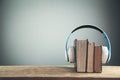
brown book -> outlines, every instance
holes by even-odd
[[[94,67],[94,71],[97,72],[102,72],[102,46],[95,46],[95,54]]]
[[[86,58],[87,54],[87,50],[88,46],[87,47],[88,41],[89,40],[77,40],[76,43],[76,60],[77,72],[86,72],[87,66],[86,67],[87,63],[86,65],[87,61]]]
[[[87,63],[87,72],[93,72],[94,60],[94,50],[95,44],[93,43],[88,43],[88,50]]]

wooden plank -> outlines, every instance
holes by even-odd
[[[103,66],[103,70],[102,73],[77,73],[74,68],[73,66],[0,66],[0,78],[5,77],[62,77],[60,78],[65,77],[70,77],[85,78],[119,78],[120,80],[120,67],[118,66]]]
[[[120,80],[119,78],[99,78],[101,79],[95,78],[84,78],[70,77],[9,77],[5,78],[0,78],[0,80]]]
[[[77,68],[77,72],[86,72],[87,68],[86,64],[87,66],[87,61],[86,63],[87,59],[86,61],[87,51],[87,49],[88,45],[87,47],[88,41],[89,40],[77,40],[76,43],[76,62]]]

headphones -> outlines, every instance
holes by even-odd
[[[75,61],[75,51],[74,46],[70,47],[68,45],[70,38],[74,32],[80,29],[87,28],[89,28],[94,29],[100,32],[103,36],[105,40],[107,46],[102,46],[102,64],[108,63],[110,61],[111,55],[111,46],[110,41],[107,35],[104,31],[99,28],[95,26],[89,25],[84,25],[80,26],[72,30],[72,33],[71,31],[66,40],[65,49],[65,57],[67,61],[67,62],[74,63]]]

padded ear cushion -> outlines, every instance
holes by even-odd
[[[74,47],[72,46],[70,47],[69,47],[68,51],[69,61],[70,63],[74,63],[75,61],[75,54]]]
[[[107,46],[102,46],[102,64],[105,64],[107,62],[108,54],[108,50]]]

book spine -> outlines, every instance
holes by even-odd
[[[77,68],[77,72],[86,72],[87,67],[87,63],[85,62],[87,62],[86,58],[87,54],[88,42],[88,40],[77,40],[76,43],[76,62]]]
[[[102,72],[102,46],[95,46],[95,54],[94,67],[94,72],[99,72],[97,73]]]
[[[88,43],[88,52],[87,61],[88,59],[87,64],[87,72],[93,72],[94,62],[94,50],[95,44],[93,43]]]
[[[77,72],[77,65],[76,61],[77,63],[76,56],[76,49],[77,45],[76,47],[77,41],[77,39],[75,39],[74,42],[74,46],[75,48],[74,53],[75,57],[74,55],[75,58],[74,67]]]

